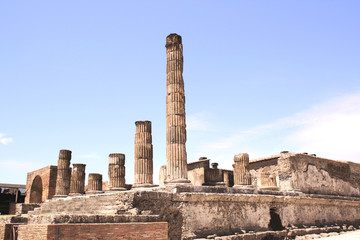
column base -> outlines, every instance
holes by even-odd
[[[244,189],[254,189],[254,186],[250,185],[234,185],[233,188]]]
[[[132,188],[136,188],[149,187],[154,187],[158,185],[147,183],[143,184],[134,184],[133,183]]]
[[[65,198],[69,196],[70,195],[54,195],[53,198]]]
[[[263,186],[258,189],[260,190],[271,190],[278,191],[279,189],[279,187],[275,186]]]
[[[80,196],[84,194],[85,193],[69,193],[69,196]]]
[[[163,182],[166,184],[191,184],[191,181],[187,179],[168,179]]]
[[[128,190],[124,187],[113,187],[109,188],[109,191],[124,191]]]
[[[104,193],[104,191],[96,190],[92,191],[88,191],[84,194],[97,194]]]

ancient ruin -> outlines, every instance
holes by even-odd
[[[69,194],[70,190],[71,169],[70,168],[71,155],[71,151],[67,150],[60,150],[58,163],[57,172],[56,191],[55,196],[58,197],[65,197]]]
[[[132,187],[149,187],[154,186],[153,183],[153,149],[151,131],[151,121],[135,121],[136,128],[135,139],[135,175],[134,173],[135,181]]]
[[[182,75],[183,69],[183,56],[182,37],[176,34],[170,34],[166,39],[167,67],[166,65],[167,81],[166,112],[167,133],[166,144],[166,155],[167,159],[166,168],[167,175],[165,181],[167,183],[189,183],[187,172],[187,167],[186,138],[185,107],[184,84]]]
[[[45,167],[28,173],[27,178],[25,204],[16,204],[16,215],[0,218],[0,239],[38,240],[53,239],[169,239],[173,240],[186,239],[216,239],[220,240],[251,239],[293,239],[297,236],[312,233],[328,233],[360,228],[360,164],[351,162],[338,161],[322,158],[312,154],[283,151],[279,154],[264,158],[250,160],[248,153],[234,154],[234,170],[222,169],[220,164],[205,157],[200,157],[198,161],[187,163],[184,83],[182,75],[183,68],[182,41],[178,34],[170,34],[166,40],[167,67],[166,128],[166,164],[159,169],[159,185],[153,184],[153,151],[151,125],[151,121],[136,121],[135,135],[134,184],[126,184],[125,175],[125,154],[119,153],[109,154],[108,183],[103,182],[101,173],[89,173],[87,189],[85,193],[85,164],[73,164],[72,175],[70,166],[71,150],[60,150],[58,165]]]
[[[84,164],[73,164],[73,168],[71,176],[70,193],[71,195],[80,194],[84,194],[85,192],[85,169],[86,165]]]
[[[94,173],[90,173],[88,177],[88,188],[86,192],[88,194],[101,193],[102,191],[102,175],[100,174]]]
[[[234,168],[234,187],[242,187],[251,185],[251,175],[250,175],[248,167],[249,167],[249,156],[247,153],[244,153],[236,155],[235,154],[234,161],[235,162],[233,166]]]
[[[108,170],[109,182],[109,189],[114,191],[119,190],[126,190],[125,177],[125,155],[121,153],[111,153],[113,154],[109,154],[109,166]]]

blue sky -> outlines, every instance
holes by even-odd
[[[166,63],[165,40],[169,33],[178,33],[183,37],[184,53],[184,70],[188,139],[187,146],[188,162],[195,161],[203,155],[219,163],[219,167],[230,168],[235,154],[248,151],[251,159],[273,155],[283,150],[314,153],[321,157],[360,162],[359,138],[360,134],[360,1],[354,1],[197,1],[63,1],[2,1],[0,5],[0,182],[25,184],[27,172],[49,165],[57,165],[59,149],[70,149],[73,153],[72,163],[86,163],[86,173],[101,173],[107,181],[108,153],[126,153],[126,177],[128,184],[133,182],[135,120],[151,120],[153,125],[154,165],[154,181],[158,182],[158,168],[166,163],[165,151],[166,127],[165,105],[166,87]]]

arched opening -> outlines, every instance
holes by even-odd
[[[42,184],[42,180],[40,176],[36,176],[33,181],[32,186],[31,184],[30,197],[30,203],[41,203],[42,201],[42,188],[43,188]]]
[[[283,230],[284,228],[281,222],[281,220],[279,214],[277,212],[276,208],[270,208],[270,221],[268,225],[268,227],[270,230],[277,231]]]

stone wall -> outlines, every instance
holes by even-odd
[[[299,191],[305,193],[312,193],[336,195],[351,196],[360,196],[360,164],[350,162],[336,161],[305,154],[283,153],[282,154],[265,159],[250,162],[250,171],[252,178],[252,184],[259,189],[265,188],[277,189],[281,191]]]
[[[135,194],[133,206],[140,210],[151,210],[153,214],[159,214],[161,218],[169,223],[169,235],[170,239],[190,239],[196,237],[205,237],[211,234],[224,235],[233,234],[242,230],[263,231],[271,229],[278,230],[277,225],[282,226],[295,225],[299,226],[306,225],[310,226],[315,225],[322,226],[324,225],[348,223],[357,224],[360,222],[360,200],[357,198],[335,197],[299,195],[291,196],[287,195],[245,194],[205,193],[184,192],[180,193],[141,192]],[[273,224],[277,219],[273,216],[278,216],[280,222]],[[213,192],[220,187],[212,187]],[[179,191],[175,189],[173,192]]]
[[[209,170],[209,163],[210,159],[205,159],[207,160],[201,160],[196,162],[188,163],[188,178],[191,182],[192,184],[196,186],[200,186],[204,184],[205,182],[205,172],[208,168]]]
[[[39,199],[41,199],[41,202],[45,202],[47,199],[51,199],[55,194],[57,167],[55,166],[48,166],[34,171],[27,174],[26,193],[25,203],[35,203],[32,198],[32,194],[36,194],[39,195]],[[41,182],[41,194],[40,192],[38,188],[39,188],[40,184],[37,184]]]
[[[233,186],[234,182],[233,171],[229,170],[219,169],[217,168],[217,164],[215,163],[216,168],[210,168],[210,159],[200,159],[199,161],[188,163],[187,168],[188,166],[188,178],[194,186],[198,186],[207,185],[211,186],[218,185],[222,185]],[[227,175],[227,179],[226,181],[224,175],[226,174]]]
[[[40,240],[46,240],[65,239],[69,240],[86,239],[101,239],[105,240],[118,239],[141,240],[166,240],[168,235],[167,224],[166,222],[158,222],[154,223],[125,223],[103,224],[56,224],[46,225],[42,224],[32,225],[19,225],[18,240],[31,240],[35,239]]]

